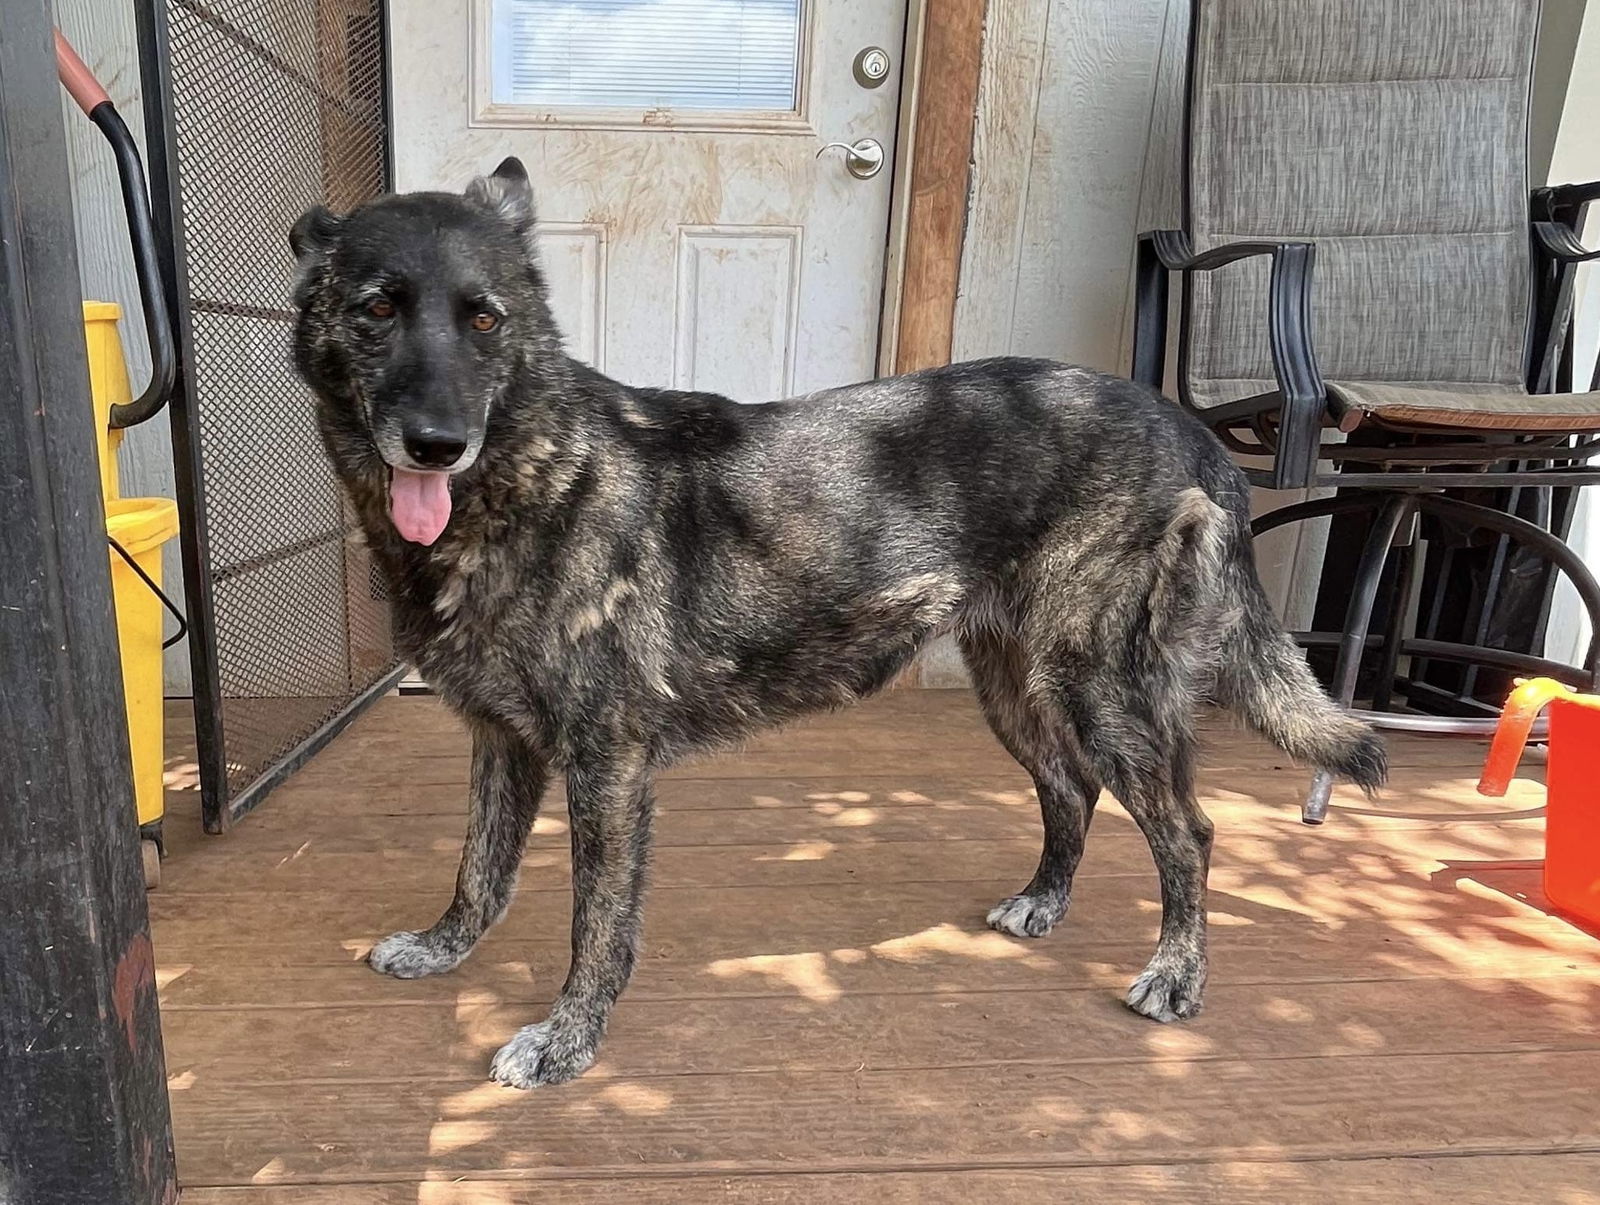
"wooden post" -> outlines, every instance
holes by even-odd
[[[906,238],[894,372],[905,373],[950,362],[955,312],[968,207],[974,127],[979,86],[987,0],[928,0],[914,128],[909,207],[906,217]]]
[[[55,74],[49,0],[6,0],[0,42],[0,1190],[4,1205],[154,1205],[178,1200],[153,963],[139,854],[84,342],[62,108]]]

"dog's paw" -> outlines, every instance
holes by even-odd
[[[462,955],[445,947],[424,933],[406,931],[393,934],[377,943],[368,955],[368,964],[378,972],[402,979],[418,978],[451,970],[461,962]]]
[[[542,1085],[563,1083],[581,1075],[595,1060],[598,1042],[593,1036],[548,1020],[523,1028],[497,1052],[491,1064],[490,1079],[513,1088],[530,1089]]]
[[[987,914],[986,923],[993,929],[1019,937],[1036,938],[1048,934],[1068,909],[1065,896],[1021,894],[1004,899]]]
[[[1128,992],[1126,1002],[1133,1011],[1162,1023],[1193,1018],[1201,1012],[1205,977],[1204,967],[1177,967],[1152,963],[1136,980]]]

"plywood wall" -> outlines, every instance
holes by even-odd
[[[1134,241],[1139,230],[1178,223],[1177,133],[1188,0],[990,0],[975,128],[972,190],[955,320],[954,355],[959,360],[995,355],[1042,356],[1125,374],[1129,363]],[[952,648],[940,647],[929,656],[922,679],[929,684],[955,684],[964,679]]]
[[[1189,0],[989,0],[973,153],[973,181],[954,332],[955,359],[1002,355],[1044,356],[1125,375],[1130,357],[1133,252],[1139,230],[1178,224],[1180,97]],[[955,684],[965,679],[952,648],[934,649],[922,672],[928,685]]]
[[[974,187],[956,323],[957,358],[1001,354],[1038,355],[1126,375],[1131,360],[1132,274],[1135,239],[1141,230],[1180,225],[1182,98],[1190,0],[991,0],[975,146]],[[1310,621],[1312,566],[1319,561],[1326,526],[1307,524],[1265,537],[1258,551],[1264,581],[1279,610],[1297,626]],[[1261,495],[1257,509],[1272,509],[1305,495]]]
[[[958,357],[996,354],[1046,355],[1112,371],[1123,369],[1133,240],[1141,224],[1171,223],[1178,218],[1172,168],[1161,151],[1181,60],[1166,53],[1168,39],[1182,39],[1188,0],[991,0],[976,127],[973,194],[957,315]]]

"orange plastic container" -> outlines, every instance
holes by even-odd
[[[1557,911],[1600,936],[1600,696],[1584,695],[1550,679],[1535,679],[1520,683],[1505,706],[1478,790],[1486,796],[1503,796],[1539,711],[1549,707],[1549,753],[1543,890]]]

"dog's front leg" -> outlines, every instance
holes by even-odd
[[[523,1028],[494,1057],[491,1074],[494,1080],[520,1088],[563,1082],[580,1074],[593,1063],[614,1002],[627,984],[635,962],[654,804],[643,750],[631,749],[580,759],[567,772],[567,792],[572,841],[574,906],[572,928],[572,958],[569,975],[546,1021]]]
[[[454,896],[443,916],[425,932],[398,932],[378,943],[369,956],[369,964],[378,971],[404,979],[450,971],[464,959],[487,930],[502,917],[510,901],[527,838],[537,814],[548,777],[547,760],[512,733],[479,724],[474,731],[470,817]]]

